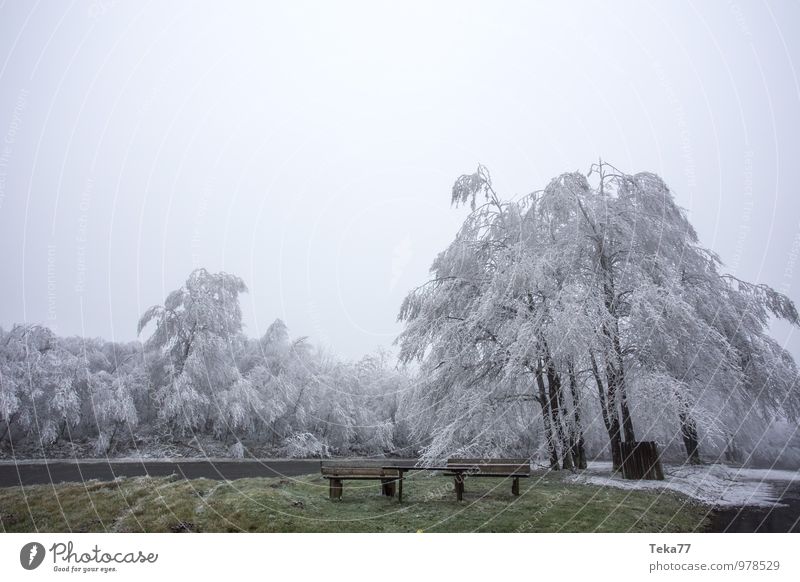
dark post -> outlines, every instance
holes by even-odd
[[[651,441],[643,442],[621,442],[619,446],[622,465],[622,475],[624,479],[657,480],[663,480],[664,478],[660,457],[656,443]]]
[[[459,473],[454,477],[454,483],[457,500],[459,502],[463,500],[464,486],[464,478],[463,474]]]
[[[330,499],[341,499],[342,495],[342,481],[339,479],[329,479],[329,491]]]
[[[395,479],[381,479],[381,492],[383,496],[392,497],[395,495]]]

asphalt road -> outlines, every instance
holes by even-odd
[[[148,475],[155,476],[167,476],[173,474],[189,479],[198,478],[223,479],[228,480],[253,477],[272,477],[295,476],[319,472],[319,461],[305,460],[226,461],[204,461],[191,460],[187,461],[144,461],[106,462],[102,461],[80,462],[53,461],[45,463],[0,463],[0,487],[68,482],[81,482],[93,479],[104,481],[111,480],[119,476],[131,477]]]
[[[800,533],[800,481],[786,482],[777,481],[770,484],[782,505],[769,508],[758,507],[733,508],[715,511],[712,520],[712,531],[719,532],[743,532]]]

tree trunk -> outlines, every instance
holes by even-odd
[[[628,404],[627,390],[624,377],[624,373],[620,372],[619,377],[619,387],[620,403],[623,431],[625,436],[625,440],[629,442],[636,442],[636,438],[631,415]]]
[[[648,442],[627,442],[621,443],[622,455],[624,459],[622,470],[622,475],[624,479],[664,480],[664,476],[657,445],[654,441]]]
[[[616,398],[611,397],[612,392],[619,397],[623,428],[626,442],[636,442],[631,414],[629,409],[625,384],[624,367],[624,360],[620,343],[619,320],[617,309],[617,299],[614,280],[613,267],[606,256],[601,241],[599,248],[600,267],[603,272],[603,283],[605,307],[612,318],[611,329],[607,324],[603,324],[602,329],[605,336],[611,341],[612,351],[612,358],[606,357],[606,366],[609,397],[609,403],[616,410]]]
[[[738,447],[736,445],[733,434],[729,434],[726,440],[726,447],[724,453],[725,460],[730,463],[736,463],[740,462],[741,458]]]
[[[13,422],[19,417],[19,413],[15,411],[8,419],[4,421],[5,425],[5,429],[0,437],[0,444],[5,439],[6,435],[10,435],[10,428]]]
[[[545,438],[548,450],[549,460],[551,470],[559,470],[559,461],[558,454],[555,443],[551,423],[550,402],[545,390],[544,382],[541,374],[536,375],[539,393],[538,400],[541,406]]]
[[[619,402],[622,421],[622,428],[626,442],[636,442],[634,429],[630,412],[628,405],[621,359],[620,357],[616,365],[607,363],[606,368],[606,372],[608,388],[608,399],[609,407],[613,409],[614,415],[618,417],[617,410],[617,402]]]
[[[700,464],[701,460],[699,454],[699,442],[696,424],[694,420],[688,413],[682,412],[679,416],[681,428],[681,432],[687,455],[687,462],[690,464]]]
[[[106,449],[106,454],[109,454],[113,450],[114,442],[119,426],[119,425],[115,423],[114,429],[109,440],[109,442]]]
[[[594,354],[590,353],[593,374],[597,385],[603,420],[606,427],[609,438],[613,468],[614,471],[619,471],[622,465],[622,461],[620,447],[620,429],[617,411],[608,405],[608,400],[610,400],[611,392],[609,389],[609,399],[606,398],[606,390],[602,380]]]
[[[572,470],[574,465],[569,438],[563,424],[561,408],[562,394],[560,377],[558,375],[551,361],[547,361],[547,374],[550,405],[550,411],[558,440],[561,448],[562,464],[562,468],[566,470]]]
[[[580,397],[573,365],[571,361],[568,366],[570,393],[572,398],[574,423],[573,436],[571,446],[573,458],[576,468],[581,469],[587,469],[587,464],[585,450],[585,444],[583,432],[581,414]]]

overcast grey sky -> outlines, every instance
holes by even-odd
[[[482,163],[490,167],[497,190],[509,196],[536,190],[561,171],[584,170],[600,156],[628,172],[654,170],[668,181],[707,245],[718,251],[734,275],[771,284],[800,302],[800,205],[797,174],[800,161],[799,2],[665,2],[439,3],[252,3],[124,2],[98,0],[87,2],[4,2],[0,12],[0,326],[22,321],[46,323],[60,333],[134,339],[138,315],[179,285],[196,266],[239,274],[251,290],[242,300],[247,333],[257,337],[276,316],[285,319],[293,335],[307,335],[350,358],[391,343],[400,326],[394,321],[403,295],[426,279],[431,260],[451,239],[465,213],[449,207],[449,190],[455,178]],[[800,335],[778,325],[775,335],[800,356]]]

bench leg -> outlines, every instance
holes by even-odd
[[[518,477],[513,479],[512,484],[512,494],[516,496],[520,496],[519,485],[519,479]]]
[[[341,499],[342,495],[342,481],[338,479],[329,479],[329,495],[331,500]]]
[[[454,484],[457,500],[459,502],[463,500],[464,486],[464,479],[463,475],[456,475],[454,478]]]
[[[394,479],[381,479],[381,492],[383,496],[394,497],[395,493],[395,483]]]

